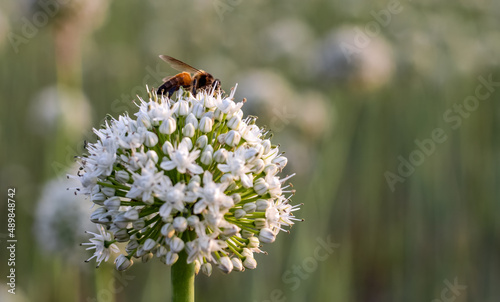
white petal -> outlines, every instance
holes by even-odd
[[[161,217],[168,217],[170,214],[172,210],[172,206],[168,203],[164,203],[160,208],[159,213]]]
[[[206,186],[206,184],[212,182],[213,180],[212,174],[208,171],[205,171],[204,175],[203,176],[203,182]]]
[[[253,186],[252,179],[252,177],[246,174],[243,174],[239,176],[244,187],[249,188]]]
[[[160,165],[161,168],[165,170],[169,171],[175,168],[176,166],[175,162],[174,162],[170,160],[164,160]]]
[[[231,171],[230,166],[226,164],[218,164],[217,167],[220,171],[226,173]]]
[[[201,199],[200,201],[198,201],[195,205],[193,209],[193,213],[195,214],[199,214],[205,209],[206,205]]]
[[[203,170],[199,165],[195,164],[191,164],[188,168],[190,172],[192,172],[194,174],[199,174],[203,173]],[[185,172],[180,172],[183,173]]]

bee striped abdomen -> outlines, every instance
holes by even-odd
[[[185,88],[189,88],[190,87],[192,82],[190,74],[186,72],[182,72],[168,79],[158,88],[157,93],[158,95],[163,94],[169,97],[176,91],[181,87]]]

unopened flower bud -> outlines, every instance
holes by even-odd
[[[163,225],[160,231],[162,235],[168,238],[170,238],[175,234],[175,230],[172,224],[168,223],[164,225]]]
[[[255,212],[256,208],[256,203],[250,202],[252,203],[247,203],[243,205],[243,210],[247,213],[251,213]]]
[[[182,132],[185,137],[193,137],[195,133],[195,128],[193,124],[189,123],[183,127]]]
[[[287,158],[283,156],[281,156],[274,158],[272,161],[272,163],[276,164],[280,169],[284,168],[286,165],[288,161],[288,159]]]
[[[140,218],[142,219],[138,219],[132,222],[132,225],[135,230],[140,230],[144,228],[145,227],[145,223],[144,219]]]
[[[170,117],[167,119],[162,121],[161,126],[160,124],[159,131],[160,133],[169,135],[175,132],[177,126],[176,121],[174,118]]]
[[[200,185],[201,181],[201,177],[198,175],[193,175],[190,180],[189,183],[189,185],[194,185],[196,183],[198,185]]]
[[[171,240],[170,245],[171,251],[175,253],[177,253],[184,249],[184,242],[181,238],[177,237],[173,237]]]
[[[198,120],[193,113],[190,113],[186,118],[186,119],[185,123],[188,124],[192,124],[196,130],[197,127],[198,129]]]
[[[248,269],[255,269],[257,265],[257,263],[255,259],[250,257],[246,257],[244,261],[243,262],[244,267]]]
[[[148,159],[149,160],[153,161],[155,164],[158,163],[159,158],[157,152],[153,150],[150,150],[146,152],[146,155]]]
[[[271,174],[271,175],[275,174],[278,170],[278,167],[274,164],[269,164],[265,166],[263,171],[266,175]]]
[[[241,252],[240,253],[242,256],[247,257],[253,258],[253,252],[248,248],[243,248]]]
[[[216,151],[215,150],[214,156],[214,160],[218,163],[225,163],[227,159],[228,153],[226,149],[222,148]]]
[[[263,147],[259,145],[256,146],[248,149],[247,149],[244,154],[244,159],[245,157],[246,162],[250,163],[254,161],[256,159],[262,156],[263,151]]]
[[[113,197],[115,194],[115,188],[110,187],[106,186],[102,186],[104,187],[101,187],[101,192],[105,195],[109,197]]]
[[[104,202],[107,198],[102,192],[98,192],[100,193],[93,194],[91,197],[91,201],[96,204],[102,206]]]
[[[253,166],[250,171],[256,175],[260,174],[264,170],[265,166],[265,162],[261,159],[260,158],[253,161]]]
[[[270,152],[272,145],[269,139],[266,139],[262,141],[263,150],[263,154],[268,154]]]
[[[175,230],[180,233],[186,230],[188,224],[186,218],[181,216],[177,216],[179,217],[174,218],[173,223],[174,224],[172,224]]]
[[[189,106],[189,102],[185,100],[181,100],[177,103],[179,104],[178,111],[178,115],[181,116],[187,116],[189,114],[190,110]]]
[[[241,202],[241,195],[237,193],[235,193],[231,195],[232,200],[233,198],[233,203],[235,204],[239,204],[237,203]]]
[[[265,180],[264,178],[259,178],[254,182],[254,186],[253,186],[256,193],[262,196],[263,195],[267,193],[269,186]]]
[[[106,208],[104,207],[98,207],[90,216],[90,220],[94,223],[98,223],[100,217],[107,212]]]
[[[259,237],[260,242],[267,243],[272,243],[275,241],[276,237],[274,233],[268,228],[264,228],[260,230]]]
[[[134,257],[139,258],[146,254],[148,252],[144,250],[142,245],[140,245],[135,254]]]
[[[247,230],[242,230],[241,233],[243,238],[250,238],[254,236],[254,233]]]
[[[147,205],[152,205],[154,202],[154,197],[152,196],[150,196],[150,198],[146,200],[143,200],[143,202]]]
[[[257,207],[256,210],[259,211],[265,211],[270,205],[268,201],[264,199],[258,199],[256,202]]]
[[[260,243],[259,239],[258,238],[254,236],[255,237],[250,237],[249,239],[249,243],[247,244],[248,248],[255,248],[259,247]]]
[[[139,217],[139,213],[137,209],[133,208],[130,209],[124,213],[124,218],[130,221],[134,221],[138,219]]]
[[[228,128],[235,130],[237,130],[241,122],[241,118],[238,116],[233,116],[227,123]]]
[[[229,257],[225,256],[219,259],[219,267],[223,273],[228,274],[233,270],[233,264]]]
[[[165,262],[166,264],[171,266],[172,265],[177,261],[179,257],[177,253],[170,251],[166,254],[165,258]]]
[[[197,276],[200,270],[201,266],[201,265],[199,261],[197,260],[195,260],[193,261],[194,265],[194,271]]]
[[[206,165],[210,165],[212,163],[213,155],[213,154],[209,147],[206,151],[205,149],[201,154],[201,156],[200,160],[202,164]]]
[[[205,109],[202,103],[197,103],[193,106],[192,113],[196,118],[200,119],[203,115],[205,113]]]
[[[133,261],[122,254],[120,254],[115,260],[116,269],[119,271],[123,271],[129,268],[133,263]]]
[[[257,218],[254,220],[254,224],[257,229],[261,229],[267,227],[267,222],[265,218]]]
[[[234,179],[234,176],[233,175],[229,173],[225,173],[221,178],[221,183],[232,183]],[[228,190],[232,190],[233,189],[228,187]]]
[[[167,141],[163,144],[162,149],[162,150],[164,154],[168,154],[172,153],[174,149],[172,145],[169,141]]]
[[[238,132],[234,130],[232,130],[228,132],[225,138],[225,143],[230,146],[233,147],[237,146],[239,143],[241,139],[241,134]]]
[[[138,248],[139,246],[139,244],[137,240],[130,240],[126,247],[127,252],[128,251],[132,251]]]
[[[124,170],[120,170],[115,172],[115,178],[118,182],[123,183],[127,183],[129,181],[130,177],[130,176],[128,172]]]
[[[187,217],[187,219],[188,225],[193,228],[200,222],[198,221],[200,221],[198,216],[194,215]]]
[[[168,251],[165,246],[161,245],[157,248],[156,252],[156,256],[159,258],[167,254]]]
[[[221,110],[217,108],[214,112],[214,119],[218,121],[221,121],[224,116],[224,114]]]
[[[192,141],[191,138],[187,137],[184,137],[181,141],[181,143],[183,143],[187,145],[189,151],[191,151],[193,149],[193,145],[194,146]]]
[[[206,135],[202,135],[196,140],[195,147],[198,149],[203,149],[207,146],[208,140],[208,137]],[[208,145],[208,146],[212,146],[210,145]],[[212,149],[213,151],[213,148]]]
[[[207,133],[211,131],[212,131],[213,123],[212,119],[206,116],[205,116],[201,118],[199,125],[199,130],[203,133]]]
[[[233,265],[233,269],[237,271],[244,271],[243,264],[240,258],[234,257],[230,259]]]
[[[240,218],[244,217],[247,213],[242,209],[237,209],[234,214],[235,218],[239,219]]]
[[[148,251],[152,250],[155,246],[156,245],[156,241],[150,238],[149,238],[144,242],[143,249],[144,251]]]
[[[121,229],[118,231],[114,232],[114,237],[117,242],[126,242],[130,240],[130,237],[127,231],[127,229]]]
[[[210,276],[212,273],[212,265],[209,263],[203,263],[201,266],[201,270],[205,275]]]
[[[152,123],[148,115],[144,114],[139,114],[138,117],[137,121],[143,126],[147,129],[151,129],[152,125]]]
[[[150,259],[152,259],[154,255],[152,255],[154,254],[150,252],[145,254],[141,257],[141,259],[143,263],[147,263]]]
[[[158,142],[158,136],[154,133],[150,131],[147,131],[145,135],[145,139],[144,144],[148,147],[154,147]]]
[[[237,226],[233,224],[229,224],[229,225],[223,228],[222,234],[229,237],[237,234],[241,229]]]
[[[121,204],[121,201],[119,197],[115,196],[108,198],[104,203],[104,205],[108,211],[114,211],[118,210]]]

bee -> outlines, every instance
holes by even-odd
[[[195,94],[200,90],[205,90],[214,88],[214,91],[220,89],[220,80],[216,79],[210,74],[202,70],[200,70],[172,57],[165,55],[159,55],[160,58],[170,64],[171,67],[182,72],[176,75],[169,77],[163,79],[164,83],[158,88],[157,93],[159,95],[163,94],[169,97],[181,87]]]

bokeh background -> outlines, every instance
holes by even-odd
[[[306,220],[264,248],[270,254],[257,256],[258,269],[226,276],[216,270],[210,278],[200,274],[196,281],[197,301],[497,301],[500,294],[500,139],[500,82],[500,2],[479,0],[441,1],[299,1],[189,0],[185,1],[27,0],[0,2],[0,160],[1,200],[0,301],[168,301],[170,296],[170,269],[160,262],[138,264],[122,275],[114,272],[112,262],[97,269],[83,261],[92,255],[77,244],[89,240],[85,233],[90,203],[65,190],[76,185],[64,176],[75,171],[73,156],[83,153],[84,140],[93,141],[92,127],[99,127],[108,113],[113,116],[135,110],[135,95],[145,96],[145,85],[159,87],[162,77],[176,73],[157,56],[166,53],[207,71],[220,78],[226,91],[238,83],[237,98],[248,100],[243,109],[245,113],[259,115],[258,124],[270,126],[290,161],[286,173],[294,173],[295,203],[305,203],[297,215]],[[15,187],[17,205],[16,296],[7,293],[7,261],[6,242],[7,190]],[[431,144],[434,131],[441,132]]]

